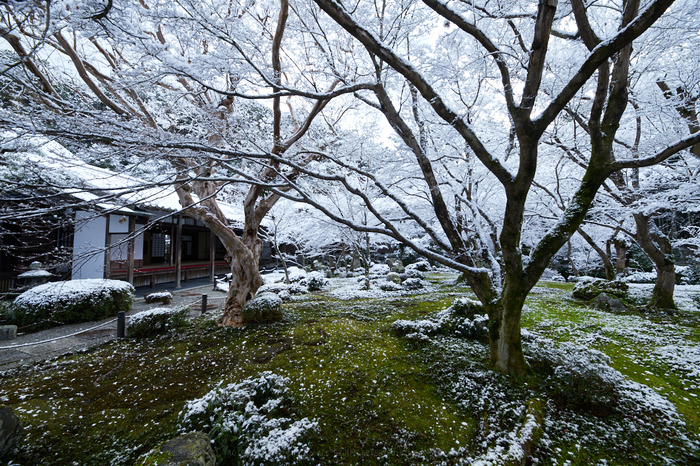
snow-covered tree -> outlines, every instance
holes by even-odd
[[[263,247],[258,235],[261,222],[281,196],[265,188],[268,184],[283,192],[286,188],[279,179],[280,162],[265,157],[287,157],[303,167],[314,156],[298,154],[298,144],[333,98],[363,87],[349,88],[317,66],[312,37],[304,34],[303,19],[294,14],[287,0],[259,2],[199,1],[172,2],[159,0],[136,2],[60,1],[7,4],[2,19],[2,36],[15,52],[4,56],[2,75],[7,92],[0,120],[1,127],[25,134],[41,133],[79,147],[86,158],[99,158],[106,147],[114,157],[133,164],[155,159],[161,160],[158,172],[150,174],[161,182],[166,174],[176,188],[184,213],[199,219],[218,235],[232,259],[232,281],[223,324],[239,324],[239,311],[263,282],[257,267]],[[246,222],[239,237],[216,202],[223,195],[242,203]],[[297,174],[293,168],[284,174],[292,180]],[[270,103],[268,107],[253,103],[262,100]]]
[[[632,41],[637,48],[647,46],[645,34],[673,4],[673,0],[656,0],[641,5],[639,1],[597,3],[586,8],[581,0],[558,5],[556,1],[510,2],[506,5],[487,2],[445,3],[438,0],[423,0],[387,14],[393,4],[378,2],[381,8],[359,3],[353,9],[333,0],[313,0],[316,4],[364,46],[367,59],[373,64],[377,81],[371,101],[390,119],[399,113],[404,124],[395,117],[392,125],[413,152],[432,216],[427,220],[417,214],[387,182],[358,169],[406,214],[407,219],[431,234],[440,250],[425,249],[402,234],[400,224],[373,207],[371,200],[358,191],[381,226],[374,229],[355,224],[355,228],[387,234],[431,258],[461,271],[489,314],[491,357],[494,367],[505,373],[523,374],[527,371],[520,343],[520,321],[523,302],[554,255],[579,228],[604,180],[623,169],[640,168],[657,164],[700,141],[699,132],[672,142],[651,143],[636,157],[616,156],[612,149],[622,115],[627,108],[630,72],[642,73],[646,70],[632,68]],[[427,155],[420,116],[410,121],[410,110],[400,106],[413,88],[423,108],[430,108],[432,117],[449,126],[460,143],[500,184],[505,205],[499,223],[498,252],[478,234],[464,234],[458,227],[457,211],[444,194],[434,166],[437,156]],[[562,214],[549,224],[549,230],[538,237],[526,259],[522,250],[527,202],[543,157],[542,140],[547,131],[567,108],[585,102],[593,103],[589,120],[591,148],[585,159],[585,167]],[[449,40],[448,54],[437,47]],[[402,25],[398,34],[393,25]]]

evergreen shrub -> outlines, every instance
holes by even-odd
[[[134,296],[134,287],[129,283],[115,280],[95,279],[83,279],[43,284],[26,291],[16,298],[12,306],[12,322],[20,327],[31,327],[35,330],[59,325],[98,320],[114,316],[120,311],[130,311]]]

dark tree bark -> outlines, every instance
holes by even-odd
[[[635,213],[634,218],[637,229],[636,240],[655,265],[657,276],[648,307],[654,309],[675,309],[674,293],[675,285],[675,264],[672,247],[668,237],[661,232],[651,218],[640,213]]]
[[[598,254],[604,265],[605,275],[607,280],[614,280],[616,275],[615,270],[610,259],[604,250],[598,246],[595,242],[582,228],[578,228],[578,232],[586,241],[596,252]]]

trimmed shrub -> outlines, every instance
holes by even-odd
[[[170,304],[173,298],[172,294],[167,291],[162,292],[156,292],[147,294],[144,298],[146,303],[152,303],[159,302],[163,304]]]
[[[189,308],[185,307],[175,308],[157,308],[140,312],[130,317],[126,333],[128,337],[135,338],[143,338],[152,337],[172,329],[180,329],[184,326],[189,316]]]
[[[401,278],[398,273],[394,272],[391,272],[386,275],[386,279],[388,282],[392,282],[396,284],[401,284]]]
[[[476,315],[480,315],[485,313],[483,306],[480,302],[467,298],[461,298],[455,300],[452,307],[454,314],[458,315],[465,316],[471,319],[474,319]]]
[[[408,278],[403,282],[403,286],[407,289],[411,290],[415,290],[420,289],[424,287],[424,285],[421,279],[417,278]]]
[[[409,270],[416,270],[422,272],[427,272],[433,269],[432,268],[432,267],[428,261],[424,260],[420,260],[420,261],[415,262],[406,266],[407,267],[405,267],[407,274]]]
[[[399,284],[392,281],[387,281],[379,284],[379,288],[383,291],[402,291],[404,288]]]
[[[132,285],[123,281],[99,279],[86,279],[43,284],[28,290],[16,298],[12,306],[12,322],[21,327],[32,326],[36,329],[46,328],[58,325],[97,320],[117,315],[119,311],[130,311],[134,296],[134,289]]]
[[[255,298],[247,303],[242,310],[242,323],[269,323],[278,321],[282,319],[283,315],[281,308],[282,299],[274,293],[266,292],[256,294]]]
[[[325,275],[320,272],[316,271],[317,272],[312,272],[307,275],[306,280],[307,286],[309,291],[317,291],[323,288],[327,284],[327,280],[325,277]]]
[[[215,388],[201,398],[187,402],[179,417],[179,432],[202,431],[210,436],[217,459],[217,464],[236,465],[259,465],[298,464],[308,459],[310,449],[302,440],[318,425],[307,418],[295,420],[289,417],[289,409],[290,399],[287,387],[288,379],[269,372],[264,372],[258,379],[246,379],[240,383]]]

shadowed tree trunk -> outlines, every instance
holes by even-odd
[[[604,250],[598,246],[592,238],[580,227],[577,231],[596,252],[601,259],[604,265],[606,280],[614,280],[616,275],[615,270],[610,259]]]
[[[613,243],[615,247],[616,255],[616,259],[615,266],[618,273],[621,273],[625,271],[627,264],[626,260],[627,258],[627,253],[629,249],[629,243],[626,241],[618,239],[614,239]]]
[[[651,299],[647,307],[654,309],[675,309],[674,293],[675,285],[675,266],[672,246],[669,240],[649,217],[637,212],[634,216],[637,229],[636,239],[646,254],[655,265],[657,276]]]

